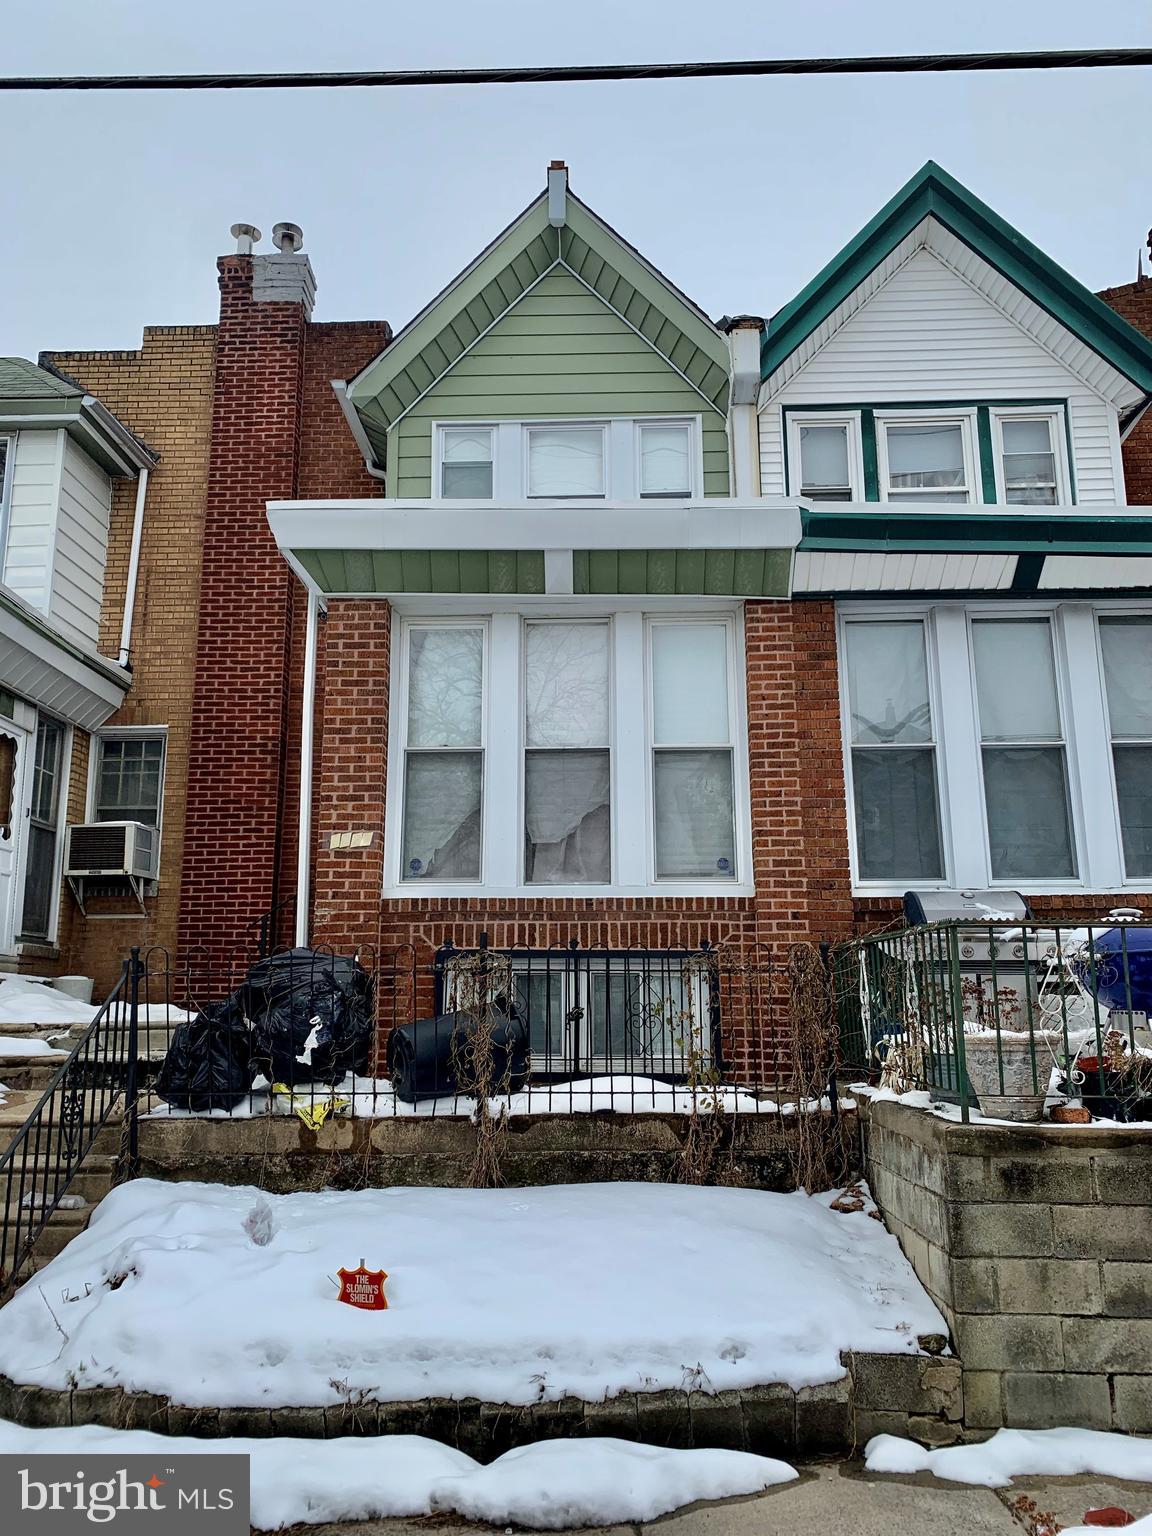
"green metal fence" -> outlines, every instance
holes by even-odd
[[[1055,1092],[1101,1116],[1128,1121],[1152,1119],[1152,1035],[1147,1034],[1147,1010],[1152,999],[1152,927],[1132,922],[1055,926],[1037,923],[954,920],[884,932],[835,947],[831,956],[838,1022],[842,1072],[897,1091],[929,1090],[934,1100],[958,1104],[964,1121],[977,1106],[992,1118],[1039,1119],[1045,1097]]]

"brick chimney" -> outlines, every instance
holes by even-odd
[[[1131,505],[1152,505],[1152,410],[1150,408],[1129,432],[1122,446],[1127,502]],[[1152,278],[1145,272],[1142,254],[1137,264],[1137,277],[1134,282],[1101,291],[1098,296],[1134,327],[1152,339]],[[1152,231],[1148,232],[1147,248],[1152,259]]]
[[[281,828],[293,606],[301,595],[266,526],[265,502],[298,495],[305,344],[316,284],[298,227],[282,223],[274,228],[274,253],[253,253],[261,233],[250,225],[233,226],[238,250],[217,260],[221,298],[216,351],[187,800],[187,823],[179,922],[181,953],[222,968],[245,941],[244,928],[283,899],[276,851]]]

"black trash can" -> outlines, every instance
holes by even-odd
[[[455,1011],[394,1028],[388,1039],[387,1062],[392,1088],[398,1098],[409,1103],[440,1096],[472,1093],[476,1087],[471,1045],[478,1028],[474,1014]],[[528,1037],[525,1023],[515,1014],[495,1014],[488,1025],[492,1032],[492,1085],[499,1091],[519,1091],[528,1076]]]

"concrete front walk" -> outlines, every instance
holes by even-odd
[[[857,1462],[814,1465],[802,1468],[801,1480],[754,1497],[690,1506],[647,1526],[620,1526],[601,1531],[600,1536],[633,1536],[649,1531],[658,1536],[829,1536],[905,1536],[1021,1536],[1027,1529],[1009,1507],[1021,1495],[1034,1499],[1041,1510],[1054,1512],[1064,1527],[1081,1523],[1086,1510],[1116,1504],[1138,1517],[1152,1512],[1152,1484],[1117,1483],[1086,1475],[1066,1479],[1018,1478],[1011,1488],[997,1491],[940,1482],[923,1473],[914,1477],[870,1475]],[[428,1536],[430,1529],[491,1534],[492,1528],[453,1518],[292,1527],[291,1536]]]

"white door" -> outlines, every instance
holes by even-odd
[[[27,812],[25,789],[29,782],[32,735],[6,718],[0,718],[0,954],[12,954],[19,921],[24,845],[26,840]]]

